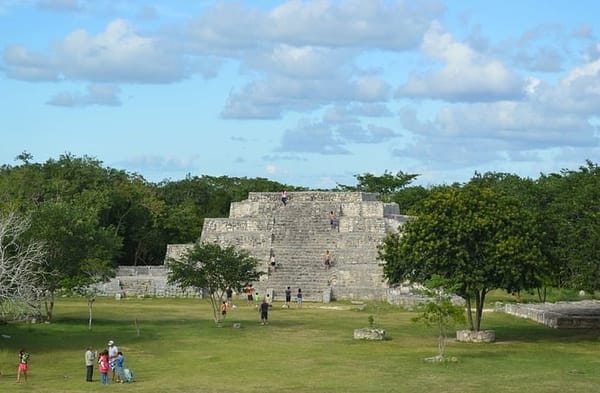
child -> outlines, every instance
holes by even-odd
[[[124,362],[124,358],[123,353],[119,350],[118,355],[116,361],[116,379],[118,383],[123,383],[124,381],[124,370],[123,366]]]
[[[255,307],[258,308],[259,308],[259,307],[261,303],[261,297],[257,291],[255,294],[254,300],[255,298]]]
[[[220,307],[221,314],[223,319],[227,318],[226,317],[227,311],[227,302],[225,301],[223,301],[221,306]]]
[[[105,349],[100,355],[98,361],[98,368],[100,375],[100,380],[101,384],[108,384],[108,374],[110,370],[110,367],[108,357],[108,350]]]
[[[302,308],[303,294],[301,288],[298,288],[297,297],[296,296],[297,304],[297,308]]]
[[[30,354],[23,349],[21,349],[18,356],[19,358],[18,370],[17,379],[17,383],[20,383],[21,377],[22,375],[26,383],[27,382],[28,360],[30,356]]]

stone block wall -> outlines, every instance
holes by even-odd
[[[400,216],[397,204],[378,202],[375,194],[356,192],[311,192],[288,192],[288,204],[284,207],[280,200],[280,193],[250,193],[248,199],[231,205],[230,217],[225,219],[205,219],[201,241],[214,241],[224,245],[234,245],[247,250],[261,261],[260,269],[266,273],[262,280],[253,285],[262,294],[268,289],[272,290],[275,298],[281,298],[286,287],[302,288],[306,300],[321,301],[326,293],[334,299],[386,299],[389,286],[383,281],[382,269],[377,260],[377,246],[388,232],[396,230],[406,220],[406,216]],[[334,267],[326,271],[323,262],[323,255],[327,249],[334,255]],[[271,253],[275,254],[277,265],[276,271],[269,271],[268,261]],[[335,211],[338,224],[333,228],[329,225],[328,216],[329,211]]]
[[[283,300],[285,287],[290,286],[295,295],[298,288],[302,288],[306,301],[322,301],[326,299],[387,300],[391,297],[398,298],[383,279],[383,273],[377,257],[377,247],[389,231],[396,231],[409,217],[400,215],[397,204],[378,202],[375,194],[357,192],[288,192],[288,204],[284,207],[280,199],[280,193],[250,193],[247,200],[231,203],[229,218],[205,218],[200,242],[215,242],[224,246],[232,245],[246,250],[260,261],[259,270],[265,273],[261,280],[252,284],[259,293],[272,292],[274,300]],[[172,296],[178,293],[189,296],[190,292],[170,287],[166,284],[166,268],[158,269],[140,267],[132,268],[123,267],[115,280],[106,284],[103,290],[107,292],[118,290],[139,295]],[[180,258],[192,244],[172,244],[167,247],[166,258]],[[327,249],[334,256],[332,269],[326,269],[323,262],[323,255]],[[335,212],[337,220],[335,227],[330,226],[328,214],[331,210]],[[274,271],[270,269],[269,258],[273,252],[277,265]]]

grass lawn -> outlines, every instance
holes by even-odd
[[[99,298],[94,305],[94,321],[92,331],[88,330],[87,302],[83,299],[65,298],[58,301],[55,308],[55,320],[50,324],[18,324],[0,325],[0,341],[0,392],[95,392],[99,389],[117,392],[223,392],[234,393],[275,392],[280,393],[361,392],[520,392],[533,393],[600,392],[600,339],[598,330],[554,330],[503,314],[485,313],[483,328],[496,330],[497,342],[489,344],[448,343],[447,354],[458,358],[458,363],[428,364],[422,358],[437,355],[437,339],[435,330],[410,322],[416,313],[381,303],[369,303],[362,311],[350,303],[334,302],[329,304],[305,303],[303,309],[281,309],[281,303],[275,303],[269,315],[270,325],[260,326],[258,312],[239,299],[237,309],[231,310],[223,327],[215,327],[207,301],[194,299],[127,299]],[[87,344],[101,350],[111,338],[125,354],[125,365],[134,371],[136,383],[100,386],[96,367],[93,383],[85,383],[84,351]],[[353,339],[353,329],[367,327],[370,314],[374,317],[376,326],[385,329],[388,339],[380,342],[357,341]],[[16,384],[16,358],[21,346],[31,352],[28,383]],[[241,323],[241,329],[232,328],[232,323]]]

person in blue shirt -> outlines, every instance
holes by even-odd
[[[124,381],[124,369],[123,365],[124,363],[124,358],[123,354],[120,350],[116,359],[116,379],[118,383],[123,383]]]

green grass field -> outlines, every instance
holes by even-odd
[[[350,303],[334,302],[329,304],[305,303],[304,309],[281,309],[281,303],[275,303],[270,313],[268,326],[260,326],[258,312],[241,300],[237,301],[238,309],[231,310],[222,328],[214,325],[207,301],[194,299],[127,299],[99,298],[95,304],[93,329],[89,331],[86,299],[64,298],[57,301],[54,321],[50,324],[18,324],[0,325],[0,365],[3,375],[0,379],[0,392],[90,392],[98,390],[120,392],[214,392],[243,393],[266,392],[288,393],[353,392],[522,392],[533,393],[600,392],[600,342],[598,330],[554,330],[503,314],[488,313],[484,316],[483,328],[496,330],[497,342],[489,344],[448,343],[447,355],[459,358],[457,363],[431,364],[422,360],[437,353],[437,338],[435,330],[410,322],[416,313],[381,303],[369,303],[362,311]],[[136,383],[101,386],[96,368],[93,383],[85,383],[84,351],[87,344],[102,350],[109,339],[114,340],[126,356],[125,364],[135,372]],[[376,342],[353,340],[353,329],[367,327],[370,314],[374,317],[375,325],[386,330],[387,340]],[[31,352],[29,379],[28,383],[16,384],[16,354],[22,346]],[[232,328],[232,323],[241,323],[241,329]]]

